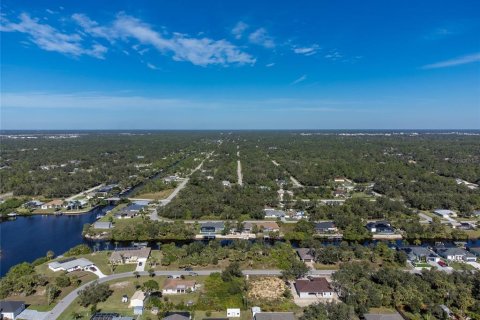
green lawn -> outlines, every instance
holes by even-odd
[[[104,302],[98,303],[97,308],[103,312],[116,312],[126,316],[133,316],[133,310],[128,307],[128,303],[122,303],[121,300],[123,295],[132,296],[136,290],[134,283],[138,282],[140,285],[146,281],[153,278],[147,277],[140,277],[137,279],[132,277],[130,278],[120,279],[109,282],[110,288],[113,292],[111,296]],[[63,320],[72,319],[72,314],[76,312],[82,315],[84,319],[89,319],[90,315],[89,307],[85,308],[79,305],[76,299],[58,319]],[[196,293],[181,295],[168,295],[168,301],[177,304],[181,302],[186,302],[190,300],[197,301],[200,293],[196,292]],[[159,283],[159,287],[162,288],[166,278],[164,277],[154,277],[153,279]],[[147,319],[147,317],[153,318],[149,310],[145,310],[143,316],[136,319],[138,320]],[[206,277],[187,277],[187,279],[194,279],[198,282],[202,283]]]
[[[449,266],[453,268],[455,270],[477,270],[474,267],[466,263],[456,262],[449,262]]]

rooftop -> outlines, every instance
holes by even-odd
[[[15,301],[5,300],[1,300],[0,303],[0,310],[7,313],[16,311],[17,310],[23,306],[24,306],[25,303],[22,301]]]
[[[151,248],[147,247],[129,247],[127,248],[119,248],[112,252],[111,257],[110,255],[110,260],[118,260],[129,259],[133,257],[135,257],[138,259],[145,258],[146,260],[149,256],[151,251]]]
[[[167,279],[164,284],[163,289],[165,290],[169,290],[194,288],[196,283],[196,282],[192,280],[174,279]]]
[[[300,280],[296,280],[295,285],[297,291],[302,292],[316,293],[327,292],[332,292],[333,290],[330,285],[326,279],[327,278],[311,278],[313,279]]]
[[[48,266],[55,269],[60,268],[67,270],[72,268],[79,267],[83,268],[94,264],[90,261],[84,258],[79,258],[77,259],[69,259],[61,261],[55,261],[48,264]]]

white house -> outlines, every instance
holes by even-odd
[[[195,291],[196,287],[196,282],[192,280],[174,279],[167,279],[162,289],[162,293],[165,294],[184,294],[186,293]]]
[[[434,209],[434,214],[435,214],[443,218],[456,217],[457,215],[454,211],[446,209],[436,209],[435,211]]]
[[[240,308],[228,308],[227,311],[227,317],[230,318],[239,318],[240,316]]]
[[[58,199],[48,202],[41,205],[41,209],[45,210],[52,209],[57,209],[62,208],[63,204],[63,200]]]
[[[0,303],[0,318],[3,319],[9,319],[13,320],[17,319],[17,317],[25,308],[25,303],[22,301],[17,301],[1,300]]]
[[[55,272],[59,271],[63,271],[70,272],[78,270],[84,270],[95,265],[90,261],[84,258],[71,258],[69,259],[59,261],[55,261],[48,264],[49,269]]]
[[[133,308],[134,314],[135,315],[139,315],[143,314],[144,302],[146,297],[143,291],[136,291],[130,300],[129,308]]]

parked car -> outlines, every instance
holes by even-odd
[[[142,266],[142,262],[138,262],[138,266]]]
[[[94,271],[94,272],[98,270],[94,267],[93,267],[88,268],[92,271]]]
[[[193,271],[193,268],[189,267],[185,267],[185,271]]]
[[[443,261],[441,260],[437,263],[442,267],[447,267],[448,265]]]
[[[198,276],[198,273],[194,272],[190,272],[189,275],[192,276]]]

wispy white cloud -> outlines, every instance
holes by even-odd
[[[245,23],[241,21],[239,21],[231,31],[233,35],[234,35],[236,39],[241,39],[244,33],[248,28],[249,27],[248,24]]]
[[[249,34],[248,38],[251,43],[263,46],[263,47],[268,48],[270,49],[275,47],[275,44],[274,39],[270,36],[265,28],[260,28]]]
[[[224,39],[216,40],[203,36],[192,37],[181,33],[167,33],[166,31],[158,32],[150,25],[136,18],[123,13],[118,13],[112,23],[102,25],[84,14],[76,13],[70,17],[81,29],[71,33],[60,31],[51,25],[40,22],[26,13],[21,13],[18,22],[12,22],[3,14],[0,18],[0,32],[20,32],[28,35],[30,41],[43,50],[59,52],[74,57],[85,55],[103,59],[108,50],[106,46],[96,42],[100,40],[107,40],[110,46],[122,42],[132,45],[132,41],[145,47],[138,53],[143,54],[152,47],[157,50],[160,54],[169,56],[175,61],[187,61],[197,66],[219,65],[226,66],[234,64],[239,65],[252,65],[256,62],[254,57],[228,41]],[[120,46],[119,51],[125,50]],[[88,41],[89,45],[84,44]]]
[[[272,67],[275,66],[275,63],[269,63],[264,66],[268,67]]]
[[[105,54],[108,50],[105,46],[98,44],[93,44],[90,48],[84,47],[82,38],[79,34],[73,33],[67,33],[60,31],[53,27],[47,24],[40,23],[38,19],[32,18],[26,12],[19,15],[19,21],[15,23],[7,19],[4,15],[0,16],[0,32],[18,32],[23,33],[29,36],[29,40],[43,50],[57,52],[67,55],[76,57],[86,55],[101,59],[103,59]]]
[[[294,53],[303,55],[308,56],[315,55],[318,51],[321,48],[316,44],[313,45],[308,47],[295,47],[297,46],[292,47],[292,49]]]
[[[157,32],[149,25],[138,19],[120,12],[110,26],[106,27],[100,27],[96,22],[81,15],[77,15],[77,21],[83,27],[85,31],[96,37],[104,38],[108,40],[121,40],[126,41],[133,39],[146,46],[152,46],[162,54],[171,54],[174,61],[188,61],[195,65],[204,66],[215,64],[226,66],[232,64],[237,64],[242,65],[255,63],[255,58],[250,55],[226,40],[214,40],[206,37],[200,38],[194,38],[184,34],[178,33],[169,36],[164,33]]]
[[[471,55],[466,55],[443,61],[431,64],[424,65],[421,69],[433,69],[451,67],[466,64],[478,62],[480,61],[480,51],[479,53],[469,54]]]
[[[329,50],[329,51],[325,56],[324,54],[324,58],[335,61],[342,59],[344,56],[336,49],[331,49],[333,50]]]
[[[301,76],[292,82],[291,83],[290,85],[295,85],[304,81],[307,79],[307,75],[303,75]]]
[[[148,63],[146,64],[149,69],[155,70],[159,70],[159,68],[153,64],[152,63]]]

